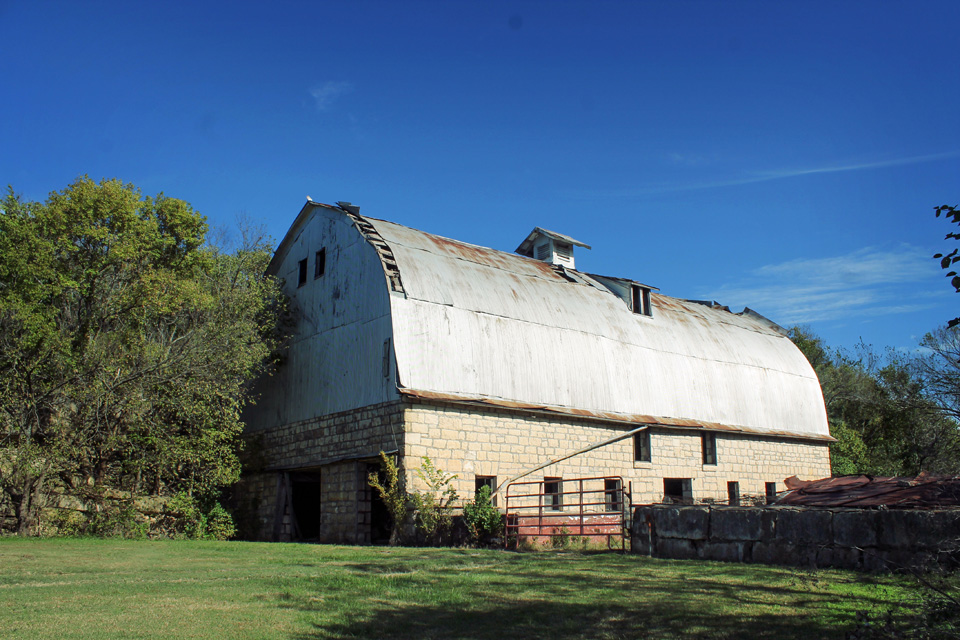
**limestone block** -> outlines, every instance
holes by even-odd
[[[753,544],[752,551],[752,561],[756,563],[776,565],[783,565],[809,567],[815,567],[817,547],[810,545],[800,545],[790,543],[780,540],[769,542],[758,542]]]
[[[836,511],[833,517],[833,539],[836,545],[848,547],[875,547],[878,542],[878,534],[881,524],[880,516],[881,512],[867,509]]]
[[[879,545],[886,548],[898,548],[917,547],[927,550],[937,550],[949,544],[953,544],[960,535],[960,510],[904,510],[890,509],[878,512],[880,523]]]
[[[711,538],[716,540],[737,541],[759,540],[763,539],[763,527],[764,523],[761,510],[753,508],[737,507],[716,507],[711,510],[710,518],[710,526]]]
[[[815,510],[777,509],[776,538],[793,544],[802,543],[816,543],[827,540],[832,540],[832,512],[824,510]]]
[[[731,562],[745,562],[750,561],[752,542],[718,542],[708,541],[702,544],[701,557],[706,560],[713,560]]]
[[[698,559],[701,557],[698,549],[693,541],[684,539],[664,538],[658,538],[656,541],[656,557],[678,559]]]
[[[662,507],[657,509],[654,514],[654,527],[656,536],[664,538],[681,538],[693,540],[702,540],[707,538],[709,519],[708,509],[701,507]]]
[[[824,546],[817,548],[816,562],[816,566],[822,568],[833,567],[831,568],[856,569],[860,568],[862,561],[861,550],[847,547]]]

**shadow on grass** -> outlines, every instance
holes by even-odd
[[[388,562],[376,565],[348,565],[343,568],[355,575],[391,575],[390,589],[338,594],[331,597],[288,600],[278,606],[298,609],[314,620],[310,629],[293,636],[297,640],[355,638],[506,640],[517,638],[549,638],[555,640],[645,638],[842,638],[854,623],[853,607],[828,607],[844,597],[810,588],[819,580],[797,573],[768,572],[773,584],[765,584],[755,571],[728,565],[701,565],[684,567],[687,571],[668,573],[655,566],[607,567],[598,566],[596,571],[575,571],[549,560],[536,567],[509,562],[450,570],[424,566],[412,567],[410,562]],[[857,607],[887,605],[882,598],[857,598]],[[457,572],[470,578],[456,578]]]
[[[313,622],[312,629],[292,637],[301,640],[355,638],[424,639],[431,638],[454,638],[466,640],[506,640],[512,638],[541,638],[555,640],[645,638],[757,638],[796,639],[842,638],[844,634],[835,627],[825,626],[802,614],[786,616],[770,614],[751,616],[747,613],[719,616],[699,609],[694,601],[639,606],[567,604],[547,602],[530,602],[510,604],[479,605],[466,610],[436,606],[419,606],[414,604],[400,607],[372,603],[363,613],[348,614],[338,621],[322,625]]]

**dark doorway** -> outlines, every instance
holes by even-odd
[[[319,472],[298,472],[290,474],[291,488],[291,504],[296,524],[295,531],[295,539],[299,541],[317,541],[320,536],[321,512],[321,476]]]
[[[370,497],[370,543],[375,544],[389,544],[392,528],[392,519],[379,492],[369,487],[368,493]],[[382,484],[385,478],[379,464],[369,463],[367,467],[367,475],[376,473]]]

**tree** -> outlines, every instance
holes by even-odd
[[[937,253],[933,257],[940,260],[941,268],[945,270],[950,269],[945,276],[951,278],[951,284],[954,288],[956,292],[960,292],[960,275],[953,269],[953,265],[960,260],[960,255],[958,255],[958,249],[954,248],[951,252],[945,255],[941,253]],[[953,224],[960,224],[960,206],[954,206],[942,205],[934,208],[937,217],[943,214],[945,219],[949,218]],[[946,234],[945,239],[950,240],[960,240],[960,233],[956,232],[951,232]],[[960,317],[956,317],[948,321],[948,327],[953,327],[960,324]]]
[[[135,186],[115,180],[92,181],[86,175],[41,203],[25,202],[10,189],[0,209],[0,489],[14,506],[19,533],[30,534],[51,483],[68,492],[94,496],[109,488],[170,494],[180,491],[208,494],[237,480],[241,406],[250,400],[247,383],[267,366],[282,340],[277,323],[285,304],[276,281],[263,274],[271,255],[269,244],[253,236],[232,252],[206,244],[207,222],[185,202],[162,195],[144,198]]]
[[[921,359],[890,352],[882,359],[867,345],[860,345],[854,354],[829,350],[819,337],[806,329],[794,327],[790,336],[815,368],[823,391],[831,433],[837,440],[831,447],[832,472],[837,475],[862,473],[881,476],[916,475],[922,471],[951,474],[960,472],[960,443],[955,422],[939,403],[929,375],[924,373]]]

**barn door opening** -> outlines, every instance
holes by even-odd
[[[392,527],[392,519],[382,498],[377,491],[367,486],[369,498],[370,543],[375,544],[385,544],[389,543]],[[376,473],[382,483],[385,479],[379,463],[367,463],[367,475]]]
[[[319,540],[321,519],[321,474],[317,472],[296,472],[290,474],[292,511],[296,524],[294,540],[304,542],[314,542]]]

